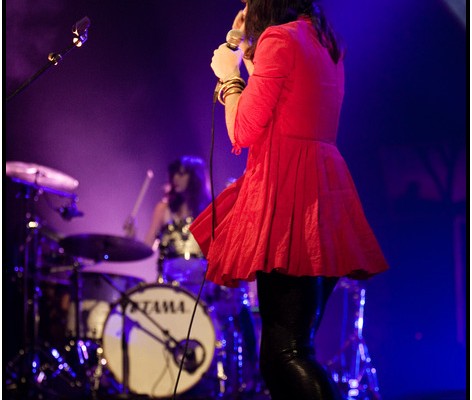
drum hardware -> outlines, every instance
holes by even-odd
[[[366,300],[366,291],[365,286],[358,281],[351,280],[347,278],[342,278],[338,283],[339,287],[344,289],[343,297],[344,305],[344,309],[347,313],[349,296],[354,300],[355,314],[355,318],[353,326],[353,331],[346,339],[346,326],[343,327],[344,338],[344,342],[336,355],[326,363],[326,367],[331,374],[333,379],[347,399],[351,400],[360,398],[377,400],[381,400],[377,379],[376,368],[372,365],[372,360],[369,354],[366,342],[363,336],[364,318],[364,311]]]
[[[23,305],[23,320],[22,347],[16,357],[8,363],[6,380],[10,389],[22,392],[27,392],[38,386],[49,383],[53,379],[59,379],[67,383],[69,389],[81,387],[81,383],[77,380],[74,372],[62,359],[57,349],[44,345],[39,345],[39,325],[40,321],[39,302],[41,295],[41,290],[38,283],[39,247],[39,233],[41,226],[40,220],[36,214],[35,203],[39,200],[39,196],[45,192],[50,192],[63,197],[75,198],[75,194],[65,192],[77,189],[78,181],[56,170],[35,164],[29,164],[18,162],[6,162],[6,174],[15,182],[20,184],[20,193],[17,198],[23,198],[24,214],[24,239],[21,248],[23,265],[19,268],[21,272]]]
[[[10,392],[23,396],[18,398],[39,398],[38,393],[42,394],[48,398],[55,398],[60,395],[65,395],[70,399],[83,399],[84,391],[81,381],[71,367],[64,359],[56,348],[44,345],[33,348],[22,349],[15,358],[8,362],[5,368],[5,389]],[[25,361],[29,363],[29,372],[26,377],[23,368]]]
[[[75,198],[73,199],[72,199],[70,203],[55,209],[60,215],[64,220],[69,221],[73,218],[76,217],[81,217],[85,214],[84,213],[78,210],[76,201],[78,200]]]
[[[161,284],[166,283],[166,279],[164,277],[164,264],[165,258],[162,252],[159,252],[159,254],[157,260],[157,282]]]
[[[76,367],[79,378],[82,382],[87,382],[84,389],[89,392],[93,399],[96,397],[96,389],[97,387],[96,380],[100,378],[94,373],[93,377],[87,377],[87,370],[90,358],[89,349],[91,348],[90,343],[86,343],[85,326],[83,330],[81,321],[82,287],[81,269],[84,267],[79,261],[73,264],[73,272],[71,276],[71,280],[73,289],[74,311],[74,315],[75,339],[71,339],[66,347],[66,351],[74,353],[74,358],[79,362],[73,363]],[[99,369],[97,373],[101,373],[101,369]]]
[[[73,288],[75,304],[75,316],[74,320],[75,330],[77,338],[81,337],[80,308],[82,295],[81,295],[80,266],[77,262],[74,266],[72,277]]]

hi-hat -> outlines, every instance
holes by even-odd
[[[77,180],[57,170],[36,164],[13,161],[6,161],[6,175],[10,177],[15,181],[46,190],[64,192],[72,192],[78,187],[79,183]]]
[[[60,246],[67,252],[75,256],[82,257],[98,261],[137,261],[148,257],[152,255],[153,251],[150,247],[143,243],[130,238],[103,234],[79,234],[66,237],[59,242]]]

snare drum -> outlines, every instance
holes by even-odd
[[[212,314],[202,302],[197,303],[194,295],[182,288],[176,286],[156,284],[149,284],[133,289],[127,294],[130,300],[123,319],[122,307],[118,304],[113,306],[106,320],[103,331],[102,344],[108,368],[119,383],[123,383],[123,355],[122,344],[123,322],[125,321],[125,339],[127,344],[128,374],[127,382],[130,390],[134,393],[147,395],[153,398],[168,398],[172,396],[182,357],[193,310],[196,305],[196,310],[187,351],[188,356],[184,362],[176,394],[186,392],[203,379],[213,362],[216,348],[221,346],[223,342]],[[216,388],[217,377],[215,372],[214,379]]]

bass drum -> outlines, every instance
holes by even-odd
[[[119,383],[123,383],[123,355],[122,344],[123,322],[127,346],[128,372],[128,387],[132,393],[147,395],[153,398],[169,398],[173,395],[186,340],[188,329],[196,302],[196,297],[184,289],[177,286],[157,284],[142,285],[126,293],[130,300],[123,319],[122,307],[118,304],[113,306],[105,322],[102,339],[103,353],[108,368]],[[191,389],[205,377],[214,360],[215,350],[222,341],[215,328],[215,322],[206,306],[200,302],[197,305],[190,336],[187,352],[176,393],[180,394]]]

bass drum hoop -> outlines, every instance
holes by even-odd
[[[128,368],[128,388],[132,393],[148,395],[153,398],[169,398],[173,395],[180,364],[171,352],[167,350],[164,343],[168,342],[164,334],[139,311],[130,312],[130,308],[127,308],[125,320],[132,321],[131,328],[127,326]],[[182,287],[167,284],[153,283],[140,285],[126,292],[127,296],[141,307],[146,307],[147,313],[151,315],[160,327],[166,330],[177,342],[184,344],[197,297]],[[193,371],[182,369],[176,394],[185,393],[199,383],[210,368],[214,359],[217,342],[222,338],[217,338],[216,323],[212,310],[200,300],[197,305],[189,342],[191,344],[197,343],[196,355],[198,367]],[[123,361],[121,340],[123,319],[120,302],[118,301],[112,305],[104,325],[102,340],[103,355],[108,369],[119,383],[123,384]],[[174,312],[163,312],[166,307],[174,308]]]

